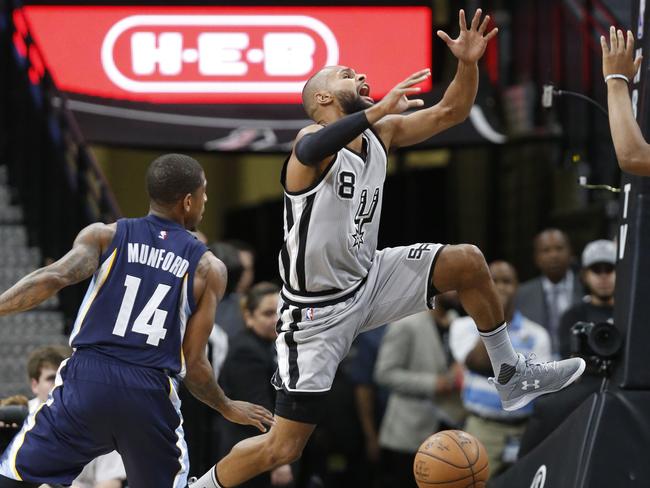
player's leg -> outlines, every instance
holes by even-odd
[[[432,275],[432,285],[440,292],[456,290],[463,306],[476,323],[488,353],[496,378],[494,383],[501,396],[504,409],[514,410],[523,406],[539,395],[560,390],[574,381],[583,373],[585,364],[582,359],[577,358],[542,364],[534,364],[514,351],[507,330],[507,325],[504,321],[503,311],[485,260],[480,250],[473,245],[458,245],[444,247],[439,253]]]
[[[475,322],[486,345],[495,374],[501,375],[499,380],[509,380],[513,373],[513,367],[518,362],[518,357],[511,344],[505,325],[503,308],[499,299],[486,262],[481,252],[476,246],[468,245],[452,245],[441,249],[433,270],[432,283],[436,290],[442,293],[453,290],[457,292],[461,303],[466,311]]]
[[[294,461],[300,457],[306,444],[325,411],[324,397],[330,389],[340,361],[345,357],[356,334],[357,327],[363,318],[357,303],[357,296],[320,309],[281,302],[280,310],[279,333],[276,343],[278,354],[278,369],[272,381],[277,390],[275,411],[276,424],[265,434],[242,441],[210,471],[190,486],[194,488],[232,488],[264,472]]]
[[[268,433],[247,439],[234,446],[230,453],[217,464],[214,468],[195,483],[191,484],[191,488],[229,488],[234,487],[264,472],[269,471],[279,466],[292,463],[299,459],[306,444],[315,429],[315,425],[291,420],[276,416],[276,423]]]
[[[187,445],[184,438],[183,423],[177,391],[178,385],[161,372],[155,371],[147,371],[143,368],[123,368],[121,372],[127,379],[123,382],[130,386],[121,385],[113,387],[113,395],[118,398],[115,402],[115,415],[111,420],[116,446],[124,464],[129,488],[186,488],[189,471],[189,461]],[[138,383],[142,388],[135,388]]]
[[[54,484],[70,485],[86,464],[96,457],[112,450],[102,443],[101,437],[96,431],[92,431],[87,421],[87,400],[94,395],[100,393],[81,388],[75,377],[75,373],[79,366],[75,356],[61,363],[49,400],[26,418],[21,430],[14,438],[0,458],[0,475],[11,480],[26,481],[30,483],[55,485]]]

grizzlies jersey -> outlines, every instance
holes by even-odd
[[[76,349],[89,349],[134,365],[166,370],[172,374],[184,375],[184,362],[182,354],[182,343],[188,319],[194,312],[193,279],[197,264],[207,248],[179,224],[153,215],[142,218],[118,220],[115,235],[109,247],[100,259],[100,265],[93,277],[77,316],[70,340],[71,346]]]
[[[289,301],[306,304],[338,300],[353,293],[367,276],[376,251],[384,181],[386,172],[387,154],[382,142],[372,130],[368,128],[362,135],[366,157],[347,148],[341,149],[319,179],[310,187],[300,192],[285,191],[284,204],[284,242],[279,255],[280,274],[283,281],[283,298]],[[281,177],[285,185],[286,164]]]

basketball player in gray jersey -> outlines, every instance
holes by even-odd
[[[423,101],[406,97],[421,91],[416,85],[430,77],[429,69],[412,74],[376,104],[370,97],[370,89],[365,76],[343,66],[326,67],[311,78],[303,88],[303,105],[314,123],[300,131],[281,178],[285,189],[284,242],[279,257],[280,273],[284,283],[281,295],[277,338],[278,369],[272,381],[277,390],[276,423],[268,433],[240,442],[217,466],[193,484],[192,488],[236,487],[259,473],[297,460],[324,411],[323,396],[329,391],[338,365],[358,333],[427,309],[436,294],[456,289],[463,305],[477,325],[488,352],[496,377],[492,379],[507,410],[518,409],[540,395],[561,389],[579,377],[585,367],[581,358],[537,365],[513,350],[504,320],[504,314],[483,255],[475,246],[424,243],[376,251],[388,149],[413,145],[463,121],[469,115],[478,87],[478,61],[497,28],[486,34],[489,16],[481,20],[481,10],[476,11],[468,30],[463,10],[459,11],[460,35],[454,40],[441,31],[437,32],[458,60],[457,73],[438,105],[403,116],[401,112],[423,106]]]

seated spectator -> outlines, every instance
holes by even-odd
[[[548,331],[551,337],[552,351],[555,356],[559,356],[559,329],[560,319],[563,313],[574,304],[579,303],[582,298],[584,291],[578,277],[571,268],[572,260],[572,252],[568,234],[558,229],[546,229],[537,235],[534,242],[534,257],[535,263],[542,275],[520,285],[517,297],[517,308],[524,316],[541,325]]]
[[[564,313],[561,320],[559,333],[560,337],[560,352],[562,359],[570,356],[570,347],[571,327],[578,322],[613,322],[614,308],[614,297],[616,274],[616,246],[614,242],[607,240],[597,240],[588,244],[585,248],[582,255],[582,278],[588,294],[581,303],[575,305]]]
[[[30,413],[35,412],[38,407],[48,399],[49,394],[54,387],[57,371],[60,365],[68,355],[64,355],[60,349],[52,346],[47,346],[36,349],[28,356],[27,370],[30,381],[30,385],[32,392],[35,396],[28,403]]]
[[[277,363],[274,342],[277,336],[275,327],[278,320],[277,311],[280,290],[275,284],[263,282],[253,286],[242,298],[242,309],[246,327],[231,338],[227,357],[221,375],[221,384],[226,394],[273,410],[275,403],[275,391],[270,381],[277,367]],[[223,422],[220,438],[221,453],[228,453],[235,444],[247,438],[260,434],[256,427]],[[293,474],[289,464],[277,468],[270,473],[263,474],[239,486],[249,488],[276,486],[285,486],[293,482]]]
[[[487,451],[491,476],[498,474],[506,466],[516,460],[519,442],[524,431],[526,422],[532,411],[532,404],[515,411],[503,411],[498,391],[487,379],[494,373],[484,345],[480,338],[475,324],[471,317],[464,317],[456,320],[451,324],[450,341],[453,356],[465,366],[465,372],[462,393],[464,406],[468,413],[464,430],[481,440]],[[496,261],[490,264],[490,271],[504,309],[504,315],[508,325],[508,332],[514,348],[524,354],[534,353],[541,362],[550,360],[551,351],[549,334],[542,326],[533,322],[524,316],[515,308],[515,298],[518,284],[516,271],[511,264],[503,261]]]
[[[416,487],[412,472],[413,459],[418,448],[427,437],[440,429],[441,421],[448,416],[440,406],[441,400],[459,386],[453,373],[448,368],[445,354],[435,322],[433,312],[425,311],[400,320],[389,325],[379,351],[375,372],[376,382],[390,390],[387,409],[380,429],[381,463],[385,485],[403,488]]]

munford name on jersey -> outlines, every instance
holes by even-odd
[[[173,252],[160,249],[144,244],[134,243],[128,242],[128,262],[142,264],[157,269],[161,269],[169,272],[179,278],[183,278],[189,267],[189,262],[180,256],[176,256]]]

